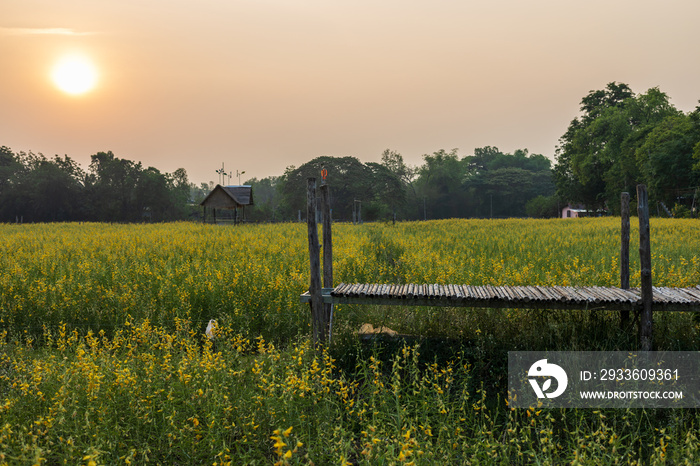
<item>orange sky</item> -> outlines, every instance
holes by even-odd
[[[120,157],[138,161],[169,173],[184,166],[193,182],[217,181],[216,171],[224,161],[227,171],[247,171],[243,178],[283,174],[284,169],[322,155],[354,156],[363,161],[377,161],[387,147],[401,153],[409,164],[421,164],[422,154],[457,147],[461,156],[473,154],[474,148],[490,145],[509,153],[520,147],[552,158],[558,139],[578,113],[580,98],[612,81],[628,83],[636,93],[658,85],[683,112],[694,109],[700,99],[699,0],[576,1],[564,0],[197,0],[1,0],[0,19],[0,143],[14,150],[69,155],[87,169],[90,154],[110,150]],[[70,96],[56,89],[50,78],[52,65],[66,53],[79,53],[92,59],[99,73],[97,88],[82,96]]]

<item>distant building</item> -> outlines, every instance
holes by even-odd
[[[574,207],[568,205],[562,209],[562,213],[561,218],[576,218],[589,216],[588,210],[584,207],[579,205]]]
[[[253,197],[252,186],[248,185],[232,186],[225,186],[217,185],[205,198],[200,204],[204,208],[203,219],[204,222],[216,223],[219,221],[238,223],[245,220],[245,206],[253,205]],[[210,213],[209,220],[206,213]]]

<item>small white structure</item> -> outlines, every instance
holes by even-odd
[[[216,336],[217,321],[213,319],[211,319],[208,324],[206,328],[205,333],[209,340],[214,341]]]
[[[562,209],[562,214],[561,218],[575,218],[584,217],[588,216],[588,210],[581,206],[577,206],[573,207],[569,205]]]

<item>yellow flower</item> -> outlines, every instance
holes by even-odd
[[[280,449],[288,444],[285,443],[281,441],[283,440],[279,439],[276,439],[276,441],[274,445],[272,446],[276,449]]]

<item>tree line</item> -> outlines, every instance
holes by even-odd
[[[170,174],[161,172],[153,167],[144,167],[141,163],[118,158],[111,152],[100,152],[91,156],[91,162],[86,172],[69,156],[48,158],[41,154],[20,152],[16,154],[3,145],[0,149],[0,221],[7,222],[99,221],[120,222],[165,221],[187,218],[191,188],[185,169],[179,169]]]
[[[457,148],[450,151],[441,150],[423,156],[424,164],[416,167],[408,166],[400,153],[388,149],[383,152],[380,162],[363,163],[355,157],[318,157],[298,167],[289,167],[282,176],[249,180],[256,197],[256,219],[273,218],[280,220],[295,220],[306,210],[306,179],[315,176],[320,183],[322,169],[327,171],[327,182],[331,187],[333,217],[342,220],[410,220],[461,217],[496,217],[553,216],[557,213],[556,199],[551,199],[555,192],[549,159],[539,154],[529,154],[527,150],[518,150],[511,154],[502,152],[494,147],[477,148],[471,156],[459,157]],[[544,208],[534,201],[544,199]]]
[[[628,191],[634,200],[637,184],[647,184],[651,204],[662,205],[669,215],[688,216],[695,213],[700,194],[700,106],[687,114],[673,107],[667,95],[655,87],[637,95],[625,84],[612,82],[601,90],[590,91],[581,101],[581,114],[572,120],[556,148],[554,167],[547,157],[520,149],[508,154],[490,146],[475,149],[471,155],[460,156],[457,149],[423,154],[423,163],[417,167],[406,164],[401,153],[388,149],[381,154],[381,161],[364,163],[355,157],[318,157],[298,167],[289,166],[282,175],[245,181],[253,187],[255,206],[246,209],[247,221],[295,221],[306,211],[306,178],[319,177],[325,168],[331,191],[334,218],[341,220],[411,220],[462,217],[492,218],[513,217],[556,217],[567,204],[581,205],[590,210],[618,214],[620,192]],[[215,183],[190,184],[184,168],[168,174],[104,151],[93,155],[86,171],[68,156],[47,158],[41,154],[14,152],[4,146],[0,148],[0,221],[109,221],[124,222],[163,221],[201,218],[198,205],[213,188]]]

